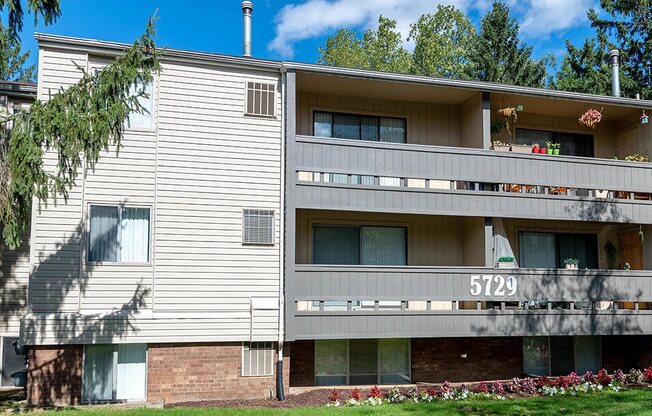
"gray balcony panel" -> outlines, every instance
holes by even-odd
[[[395,144],[303,136],[297,136],[295,146],[295,166],[297,170],[415,178],[498,183],[516,183],[521,184],[635,192],[652,192],[652,164],[602,159],[490,151],[481,149],[445,147],[407,144]]]

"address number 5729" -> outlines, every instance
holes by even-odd
[[[470,285],[470,294],[473,296],[478,296],[484,294],[484,296],[512,296],[516,294],[517,288],[517,282],[514,276],[509,276],[505,277],[500,275],[472,275]]]

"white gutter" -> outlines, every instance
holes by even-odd
[[[284,317],[284,308],[285,256],[284,238],[285,230],[285,173],[286,159],[285,155],[286,129],[286,107],[287,103],[286,96],[286,70],[282,65],[280,69],[281,75],[281,98],[282,102],[281,111],[281,144],[280,155],[281,159],[280,168],[280,219],[279,246],[280,250],[279,261],[279,302],[278,325],[278,339],[277,344],[278,348],[277,377],[277,397],[280,401],[284,399],[284,390],[282,373],[283,367]],[[279,371],[281,375],[279,380]]]

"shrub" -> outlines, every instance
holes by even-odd
[[[584,381],[590,383],[595,383],[595,378],[594,374],[590,371],[587,371],[583,377]]]
[[[626,376],[626,382],[629,384],[636,385],[641,384],[646,380],[642,371],[638,369],[630,369],[629,373]]]
[[[578,385],[582,383],[582,381],[578,375],[574,372],[571,372],[567,377],[569,387],[570,386],[574,386]]]
[[[517,378],[513,378],[507,382],[506,387],[507,390],[512,393],[520,393],[522,390],[521,385],[521,381]]]
[[[474,387],[473,392],[475,393],[484,394],[488,394],[489,392],[489,387],[486,382],[481,382]]]
[[[626,381],[626,377],[622,370],[621,369],[617,369],[614,373],[614,379],[618,381],[621,385],[624,385]]]
[[[374,398],[382,398],[383,395],[381,389],[376,385],[370,389],[369,396],[367,397]]]
[[[334,402],[338,402],[339,400],[339,391],[338,389],[334,389],[331,393],[329,397],[329,401]]]
[[[612,380],[612,378],[604,368],[597,373],[596,380],[598,384],[605,386],[610,384]]]
[[[362,396],[362,395],[359,389],[357,388],[354,389],[354,390],[350,392],[349,399],[351,399],[357,401],[361,400]]]
[[[495,394],[501,395],[505,394],[505,390],[503,384],[496,380],[496,381],[493,382],[490,387],[491,392]]]
[[[649,382],[648,383],[652,382],[652,367],[649,367],[645,369],[643,373],[645,381]]]

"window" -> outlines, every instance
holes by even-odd
[[[588,371],[597,372],[601,367],[600,336],[552,336],[550,337],[523,337],[523,353],[524,373],[531,375],[564,375],[574,372],[581,375]]]
[[[384,265],[407,265],[407,230],[403,227],[347,226],[336,226],[314,225],[313,230],[313,264]]]
[[[324,112],[314,112],[313,131],[313,135],[321,137],[330,137],[348,139],[376,141],[398,143],[406,143],[406,120],[401,118],[395,118],[336,113]]]
[[[148,83],[132,87],[130,94],[143,94],[138,97],[138,101],[144,109],[143,113],[133,112],[129,115],[127,123],[128,128],[137,129],[152,129],[155,110],[154,103],[153,82],[148,82]]]
[[[83,385],[83,398],[85,402],[97,402],[121,400],[144,400],[146,396],[147,348],[145,344],[124,344],[120,345],[86,345],[84,350]]]
[[[254,82],[246,82],[246,107],[245,114],[251,115],[271,117],[275,117],[275,85],[266,83]]]
[[[95,262],[138,263],[149,263],[150,222],[150,209],[148,208],[90,205],[89,248],[88,261]]]
[[[249,244],[274,245],[275,213],[273,210],[267,210],[245,209],[243,212],[243,244]]]
[[[594,157],[594,140],[593,135],[558,132],[521,129],[516,129],[516,144],[527,144],[538,143],[544,148],[547,142],[560,143],[560,154],[565,155],[588,157]]]
[[[520,261],[521,267],[530,268],[565,268],[564,260],[568,258],[575,258],[579,260],[579,269],[598,269],[598,248],[597,235],[593,234],[556,233],[534,232],[519,232],[519,243]]]
[[[273,343],[269,342],[255,342],[251,343],[244,343],[242,353],[242,376],[268,376],[273,375],[274,355],[274,350]]]
[[[319,386],[333,385],[388,384],[410,383],[410,348],[408,339],[360,339],[358,340],[315,340],[315,384]]]

